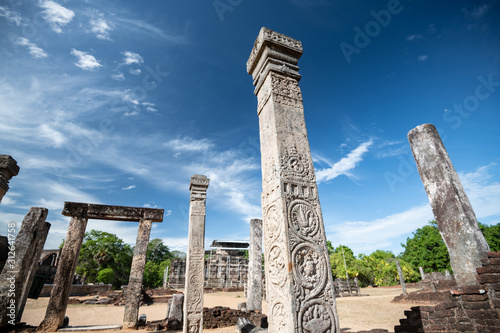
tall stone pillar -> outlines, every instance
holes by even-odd
[[[0,202],[5,194],[9,188],[8,184],[11,178],[18,175],[19,171],[19,168],[16,161],[11,156],[7,155],[0,154]]]
[[[56,332],[59,327],[62,327],[65,314],[69,300],[69,294],[79,255],[85,232],[88,219],[84,217],[78,217],[74,216],[71,219],[68,229],[67,235],[65,239],[54,280],[54,284],[47,307],[45,317],[37,329],[37,332]]]
[[[15,240],[11,239],[9,241],[10,246],[7,260],[0,276],[0,328],[11,327],[16,322],[21,322],[22,309],[25,303],[27,294],[31,283],[29,279],[32,269],[38,262],[41,250],[39,244],[44,235],[46,224],[45,220],[49,211],[45,208],[32,207],[24,218],[21,226]],[[15,227],[10,228],[13,236],[15,231]]]
[[[247,71],[253,78],[258,101],[263,189],[262,197],[265,267],[270,332],[308,332],[313,333],[340,332],[332,277],[320,204],[305,123],[301,91],[298,84],[300,77],[297,64],[303,50],[301,42],[263,27],[258,36],[247,64]]]
[[[186,263],[185,282],[185,293],[183,327],[183,333],[201,333],[203,329],[203,319],[202,315],[203,307],[203,296],[204,292],[203,288],[204,278],[204,249],[205,227],[206,203],[206,194],[210,180],[206,176],[200,175],[195,175],[191,177],[190,186],[191,193],[190,197],[188,246]]]
[[[128,285],[126,291],[126,301],[124,313],[123,326],[125,328],[133,328],[137,327],[139,312],[139,307],[144,270],[146,262],[148,245],[152,226],[152,220],[143,218],[139,221],[139,227],[137,236],[136,245],[134,251]]]
[[[252,219],[250,222],[250,234],[249,257],[248,272],[247,309],[261,311],[262,309],[262,220],[258,219]]]
[[[400,284],[402,288],[403,294],[403,295],[407,295],[407,289],[406,289],[404,276],[401,268],[399,260],[396,260],[395,263],[396,263],[398,275],[400,280]]]
[[[487,258],[486,253],[490,249],[479,228],[475,214],[446,150],[436,129],[433,124],[423,124],[413,129],[407,134],[420,176],[426,191],[440,232],[449,252],[451,265],[458,286],[474,285],[478,283],[476,279],[476,268],[481,266],[480,260]]]

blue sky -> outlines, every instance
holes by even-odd
[[[269,2],[256,0],[176,1],[5,1],[0,2],[0,152],[15,157],[21,169],[0,205],[1,234],[7,234],[7,222],[20,222],[30,206],[47,207],[52,228],[45,248],[56,248],[65,236],[69,219],[61,215],[64,201],[165,208],[164,223],[155,224],[150,238],[162,238],[171,249],[186,250],[188,227],[189,178],[194,174],[206,174],[211,180],[207,198],[206,245],[217,239],[248,240],[250,218],[260,218],[261,181],[258,120],[251,77],[247,74],[245,64],[262,25],[302,41],[305,53],[299,62],[307,128],[318,181],[327,239],[351,247],[355,253],[370,253],[378,249],[401,253],[401,242],[434,217],[405,137],[408,131],[420,124],[435,123],[481,223],[500,223],[500,5],[498,1],[366,1],[286,0]],[[130,244],[135,243],[137,223],[90,221],[88,228],[113,232]]]

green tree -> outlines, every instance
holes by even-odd
[[[171,252],[172,258],[175,259],[182,259],[186,258],[186,253],[185,253],[181,251],[180,251],[175,250]]]
[[[168,259],[172,259],[173,257],[170,251],[169,250],[168,246],[164,245],[162,240],[158,238],[151,240],[148,245],[147,256],[147,261],[152,261],[156,263],[159,263]]]
[[[118,288],[122,285],[127,283],[129,275],[132,258],[132,250],[130,246],[126,244],[119,238],[116,235],[101,231],[93,230],[86,233],[82,245],[76,270],[77,273],[86,277],[86,281],[91,283],[98,282],[99,273],[106,268],[109,268],[115,273],[111,282],[114,288]]]
[[[479,222],[479,226],[481,230],[484,235],[487,242],[490,248],[490,251],[497,252],[495,251],[500,251],[500,222],[495,225],[487,225],[480,223]]]
[[[418,229],[414,232],[412,238],[407,238],[406,244],[401,244],[405,249],[401,256],[402,259],[412,265],[413,268],[417,270],[419,266],[423,267],[425,272],[431,272],[436,271],[443,272],[446,270],[451,270],[449,255],[447,248],[442,238],[435,221],[430,221],[428,225]]]
[[[115,273],[114,272],[112,268],[106,268],[101,270],[100,270],[98,274],[97,281],[100,282],[107,284],[112,283],[114,278]]]

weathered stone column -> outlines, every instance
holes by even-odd
[[[31,264],[28,276],[25,283],[26,285],[21,296],[21,302],[18,309],[18,317],[20,321],[21,321],[27,299],[29,293],[39,264],[39,260],[51,226],[51,224],[47,222],[44,222],[41,228],[39,233],[36,237],[36,247]]]
[[[308,332],[313,333],[340,332],[339,327],[333,283],[320,204],[305,123],[301,91],[298,84],[300,77],[297,64],[303,51],[301,42],[262,27],[247,64],[247,69],[254,79],[255,91],[258,100],[263,190],[262,199],[265,266],[270,332]]]
[[[424,280],[425,278],[425,274],[422,266],[419,266],[419,271],[421,275],[421,279]]]
[[[203,329],[203,319],[202,315],[203,307],[203,296],[204,292],[203,288],[204,278],[204,247],[206,204],[206,194],[210,180],[206,176],[200,175],[195,175],[191,177],[190,188],[191,193],[190,198],[188,245],[186,264],[185,281],[185,290],[183,328],[183,333],[201,333]]]
[[[476,268],[481,266],[480,260],[487,258],[486,253],[490,249],[479,228],[475,214],[467,196],[438,133],[435,127],[431,124],[423,124],[413,129],[408,133],[408,137],[418,170],[426,191],[440,232],[449,252],[451,265],[458,286],[474,285],[478,283],[476,279]]]
[[[147,251],[152,225],[152,220],[146,219],[141,219],[140,223],[133,257],[128,285],[126,291],[126,301],[124,313],[123,326],[125,328],[134,328],[137,326],[139,311],[139,307],[141,292],[144,271],[146,260]]]
[[[407,291],[406,288],[403,273],[400,264],[399,260],[396,260],[395,262],[397,267],[398,275],[400,280],[400,284],[402,288],[403,294],[403,295],[407,295]]]
[[[69,294],[79,255],[85,232],[88,219],[84,217],[79,217],[73,216],[69,224],[67,235],[65,239],[54,280],[54,284],[46,311],[45,317],[37,329],[37,332],[54,332],[62,326],[69,299]]]
[[[17,176],[19,172],[19,168],[16,161],[11,156],[7,155],[0,154],[0,202],[5,194],[9,188],[8,184],[10,179],[15,176]]]
[[[0,275],[0,328],[11,327],[13,323],[20,322],[22,313],[21,308],[23,308],[29,288],[31,284],[29,280],[34,264],[37,264],[40,256],[40,248],[39,244],[43,237],[45,226],[45,220],[49,211],[45,208],[32,207],[24,218],[14,242],[12,238],[9,241],[9,252],[7,261]],[[12,231],[12,235],[14,235],[16,227],[9,227]]]
[[[250,310],[262,311],[262,220],[258,219],[252,219],[250,222],[250,236],[249,255],[248,274],[247,309]]]

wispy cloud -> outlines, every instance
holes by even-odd
[[[62,6],[56,2],[51,0],[43,0],[39,2],[39,6],[45,10],[42,11],[43,17],[50,26],[52,30],[58,33],[62,33],[62,27],[66,25],[71,22],[75,15],[73,11],[66,8]]]
[[[126,51],[122,52],[124,59],[123,61],[125,65],[142,64],[144,61],[142,57],[138,54],[130,51]]]
[[[84,70],[89,70],[89,71],[97,69],[102,66],[93,55],[91,55],[87,52],[81,51],[74,49],[72,49],[70,53],[78,58],[78,61],[74,64],[77,66],[83,69]]]
[[[429,203],[413,207],[403,212],[397,213],[381,218],[370,221],[343,222],[326,228],[328,237],[334,244],[344,244],[350,247],[356,254],[370,252],[376,249],[382,249],[397,245],[401,236],[408,234],[427,224],[427,222],[433,219],[433,214]]]
[[[493,169],[498,168],[497,164],[493,163],[486,166],[481,166],[472,172],[466,173],[459,172],[459,176],[466,193],[469,199],[478,219],[484,218],[497,215],[500,215],[500,189],[500,182],[496,181],[492,181],[492,173]]]
[[[205,151],[213,147],[213,145],[208,139],[204,139],[198,140],[187,137],[180,139],[175,139],[165,143],[165,146],[172,149],[176,151],[188,151],[192,152],[199,151]]]
[[[0,17],[4,17],[8,20],[7,21],[14,23],[18,26],[22,26],[23,24],[23,20],[19,13],[13,10],[10,10],[4,6],[0,6]]]
[[[91,18],[89,23],[90,23],[91,28],[90,29],[91,32],[96,34],[97,39],[107,40],[111,40],[110,33],[113,29],[113,24],[109,22],[105,19],[103,14],[99,12],[95,12]]]
[[[23,46],[27,47],[30,54],[33,58],[44,58],[48,57],[48,54],[42,49],[28,39],[24,37],[18,37],[13,40],[13,41],[16,45]]]
[[[427,60],[428,59],[428,55],[421,55],[418,57],[418,61],[423,62]]]
[[[129,69],[129,73],[133,75],[140,75],[142,71],[140,70],[142,69]]]
[[[130,190],[136,188],[136,185],[132,185],[122,188],[122,190]]]
[[[406,38],[406,40],[410,41],[422,39],[423,37],[422,35],[418,34],[411,34],[413,35],[408,35]]]
[[[477,6],[472,9],[473,10],[468,10],[467,8],[463,8],[462,11],[466,19],[473,20],[478,20],[482,18],[489,10],[492,6],[492,4],[482,4],[484,5]]]
[[[111,75],[111,78],[114,80],[119,81],[123,81],[125,78],[124,73],[120,73],[122,72],[118,73],[115,73]]]
[[[185,33],[179,35],[171,34],[149,23],[145,22],[141,20],[124,18],[118,18],[116,19],[122,23],[122,28],[125,29],[141,33],[146,33],[152,36],[164,39],[173,43],[182,44],[187,43]]]
[[[363,160],[363,155],[368,152],[369,148],[373,143],[373,138],[368,141],[364,142],[358,147],[352,151],[345,157],[344,157],[339,161],[332,165],[330,163],[330,168],[321,169],[317,169],[316,174],[317,182],[319,183],[331,180],[341,175],[346,175],[352,178],[352,175],[349,171],[356,167],[358,163]],[[324,158],[323,161],[327,161]]]

